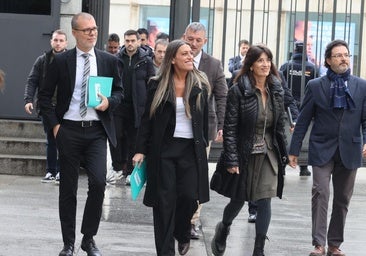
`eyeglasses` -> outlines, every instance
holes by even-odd
[[[343,58],[342,57],[347,59],[351,57],[352,57],[352,55],[346,54],[338,54],[330,56],[337,59]]]
[[[85,35],[91,35],[89,34],[94,33],[98,31],[98,27],[92,27],[94,28],[79,29],[74,28],[74,30],[83,32]]]

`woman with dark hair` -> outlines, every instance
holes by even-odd
[[[204,73],[199,71],[194,67],[192,51],[189,44],[181,40],[175,40],[168,44],[165,56],[157,75],[150,80],[148,84],[149,91],[147,97],[146,107],[137,136],[136,153],[133,159],[133,164],[140,164],[146,156],[147,183],[144,198],[144,204],[153,208],[154,230],[157,255],[175,255],[175,246],[174,237],[178,242],[178,250],[180,255],[186,254],[190,244],[190,237],[191,219],[199,204],[209,201],[208,166],[206,153],[208,130],[208,107],[207,102],[210,91],[208,80]]]
[[[224,127],[224,149],[219,161],[210,187],[231,200],[224,210],[222,220],[217,224],[214,237],[211,244],[213,255],[223,255],[226,247],[226,241],[232,222],[238,214],[246,201],[256,201],[258,205],[257,217],[255,225],[256,233],[253,256],[264,256],[264,246],[271,217],[271,198],[277,196],[281,198],[283,187],[283,171],[286,164],[287,156],[285,145],[284,127],[285,123],[284,106],[284,94],[276,67],[272,60],[273,56],[270,50],[264,45],[254,45],[249,48],[243,66],[235,80],[235,84],[230,89],[228,94]],[[221,179],[220,184],[214,183],[215,175],[219,175]]]

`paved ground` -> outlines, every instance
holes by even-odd
[[[0,175],[0,256],[8,256],[31,255],[44,256],[57,255],[62,246],[57,202],[58,186],[53,184],[42,184],[39,177]],[[121,184],[114,186],[107,186],[102,220],[98,234],[95,239],[104,256],[146,256],[155,255],[152,221],[152,210],[142,204],[141,194],[137,201],[131,201],[130,187]],[[311,184],[311,177],[298,177],[298,170],[288,169],[285,181],[284,199],[272,199],[272,219],[268,235],[269,239],[265,248],[266,256],[306,256],[311,248],[310,196]],[[364,241],[366,234],[366,169],[359,169],[357,181],[347,220],[345,236],[345,242],[342,247],[348,256],[361,256],[366,255],[366,245]],[[228,200],[212,191],[210,201],[204,205],[201,218],[202,228],[200,240],[192,241],[188,256],[200,256],[211,255],[210,242],[213,236],[216,223],[221,219],[222,211]],[[242,212],[234,222],[228,241],[228,247],[225,255],[251,256],[254,240],[254,225],[247,222],[247,206],[244,206]],[[81,240],[80,227],[81,218],[87,191],[87,180],[85,175],[81,175],[79,184],[77,224],[77,238],[76,247],[78,248]],[[75,255],[86,255],[81,249]],[[210,164],[211,173],[215,165]]]

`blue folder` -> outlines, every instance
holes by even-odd
[[[131,174],[130,179],[131,191],[132,199],[135,200],[136,200],[138,196],[146,181],[146,161],[143,161],[140,165],[136,164]]]
[[[98,95],[98,93],[101,94],[106,97],[110,97],[111,93],[113,77],[92,76],[90,76],[89,79],[88,83],[88,87],[86,101],[86,105],[89,107],[95,107],[101,103],[101,99]]]

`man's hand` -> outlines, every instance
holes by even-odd
[[[238,166],[234,166],[234,167],[227,168],[227,171],[232,174],[239,174],[239,167]]]
[[[133,166],[137,166],[136,165],[139,167],[144,160],[145,156],[144,154],[140,153],[136,153],[132,159]]]
[[[362,155],[365,159],[366,157],[366,144],[363,145]]]
[[[25,105],[25,109],[26,113],[31,114],[32,114],[33,107],[33,103],[28,103]]]
[[[217,135],[215,139],[215,142],[223,142],[223,130],[218,130]]]
[[[94,110],[105,111],[107,108],[108,110],[109,104],[108,98],[103,95],[99,93],[98,92],[98,97],[100,97],[102,99],[100,104],[94,108],[96,109]]]
[[[290,126],[289,130],[291,134],[294,132],[295,127],[296,123],[294,123],[296,122],[292,123],[292,126]]]
[[[293,155],[289,155],[288,158],[289,156],[289,161],[288,165],[295,169],[297,165],[298,157]]]

